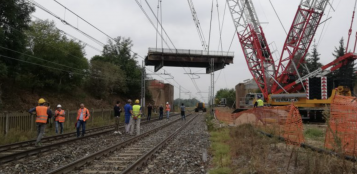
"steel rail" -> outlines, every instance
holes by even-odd
[[[197,115],[196,116],[192,118],[183,126],[177,130],[172,134],[168,137],[162,141],[155,147],[140,158],[134,163],[132,164],[126,169],[122,172],[120,173],[125,174],[132,172],[136,170],[144,165],[147,165],[148,160],[152,158],[153,158],[154,154],[169,144],[179,133],[183,130],[195,119]]]
[[[86,136],[77,138],[77,137],[69,139],[55,143],[32,149],[25,150],[21,152],[16,152],[12,154],[1,156],[0,157],[0,165],[5,163],[20,159],[26,157],[53,150],[58,149],[59,146],[76,141],[86,139],[86,138],[98,136],[112,131],[115,130],[113,129],[115,128],[87,135]],[[148,121],[144,121],[143,123],[144,125],[147,124],[154,122],[159,121],[159,119],[154,119],[156,120]],[[125,126],[121,126],[120,129],[123,129],[124,127]],[[174,114],[176,115],[172,115],[172,116],[176,116],[180,114]],[[76,133],[71,133],[74,134]]]
[[[31,140],[25,141],[10,144],[2,145],[0,147],[0,153],[4,151],[11,150],[18,148],[34,145],[35,145],[36,139]],[[69,132],[71,133],[67,133],[53,136],[46,137],[41,139],[41,142],[44,143],[49,141],[58,140],[64,138],[73,137],[71,136],[76,136],[75,132]],[[109,129],[113,127],[113,125],[107,125],[109,126],[104,126],[90,129],[86,130],[86,133],[97,132],[95,131]]]
[[[84,165],[91,162],[104,156],[107,156],[115,151],[119,150],[132,144],[139,141],[144,138],[151,134],[152,134],[182,119],[178,117],[178,119],[156,128],[142,134],[138,136],[136,136],[130,139],[120,143],[114,145],[110,147],[92,154],[75,161],[74,162],[61,167],[52,171],[48,172],[48,174],[60,174],[67,173],[74,170],[78,169]],[[193,114],[189,114],[187,116],[191,115]],[[198,115],[196,113],[196,115],[194,118]],[[189,121],[192,121],[193,117],[192,119]]]

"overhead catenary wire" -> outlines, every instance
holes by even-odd
[[[327,22],[325,22],[322,29],[321,33],[318,40],[316,48],[317,47],[318,48],[320,42],[324,35],[324,33]],[[332,0],[332,3],[329,10],[326,18],[329,18],[333,3],[334,3],[334,0]],[[327,29],[329,25],[328,23],[327,27]]]
[[[102,46],[107,45],[102,42],[101,42],[93,37],[92,37],[78,28],[78,19],[77,22],[77,27],[74,26],[68,23],[66,20],[62,19],[58,16],[35,1],[33,0],[26,0],[31,3],[37,7],[43,10],[56,18],[65,24],[75,29],[84,35],[88,37],[97,43]],[[96,29],[104,34],[110,39],[115,41],[116,40],[108,35],[109,34],[104,33],[104,32],[88,22],[88,23]],[[145,59],[137,53],[131,50],[130,50],[134,55],[134,57],[137,56],[142,59]],[[79,15],[75,14],[75,15],[79,16],[76,18],[80,18],[86,22],[88,21],[85,20],[81,17]],[[68,11],[69,9],[62,4]]]
[[[157,15],[156,16],[151,6],[148,2],[147,0],[145,0],[145,1],[152,13],[159,22],[158,22],[161,27],[161,28],[167,37],[174,48],[176,49],[176,48],[171,39],[164,28],[162,24],[162,22],[160,22]]]
[[[102,46],[106,45],[102,42],[96,39],[83,31],[67,22],[67,21],[63,19],[49,10],[38,3],[36,1],[32,0],[28,0],[28,2],[32,3],[32,4],[41,9],[47,13],[51,15],[59,20],[66,25],[70,26],[71,27],[84,35],[98,44]]]
[[[101,52],[103,51],[85,42],[70,34],[62,30],[60,30],[60,29],[56,27],[57,30],[66,35],[74,39],[75,40],[77,40],[83,43],[87,46],[97,51]],[[33,17],[37,19],[38,20],[43,21],[45,21],[33,15],[30,15]]]
[[[174,47],[176,49],[175,45],[173,43],[167,33],[162,24],[162,18],[160,23],[158,20],[159,20],[157,16],[152,9],[150,5],[147,1],[148,0],[145,0],[146,3],[150,9],[152,13],[155,17],[155,18],[160,25],[162,32],[164,32],[166,36],[167,36],[171,43]],[[158,33],[158,30],[155,26],[146,12],[141,4],[136,0],[136,2],[143,12],[152,25],[156,30]],[[190,77],[190,78],[192,82],[196,88],[196,89],[199,93],[200,91],[194,79],[192,78],[194,77]],[[165,41],[163,36],[161,32],[161,38],[169,48],[170,50],[170,48],[166,41]],[[187,73],[186,69],[183,67],[182,67],[186,73]],[[161,7],[160,10],[162,11],[162,5],[159,6]],[[162,15],[162,12],[161,13],[160,15]],[[161,4],[161,1],[160,2]]]
[[[269,0],[270,3],[279,21],[283,29],[287,36],[287,34],[288,34],[279,16],[276,10],[275,9],[274,5],[272,4],[271,0]]]
[[[211,36],[212,22],[213,14],[213,10],[214,0],[212,0],[211,12],[210,23],[209,33],[208,48],[208,52],[210,50],[210,46]]]

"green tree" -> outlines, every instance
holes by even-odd
[[[88,82],[90,92],[95,95],[95,97],[102,99],[106,98],[111,94],[124,93],[128,90],[126,86],[125,79],[125,74],[120,68],[120,67],[111,63],[97,60],[91,60],[90,65],[91,66],[90,71],[90,78]]]
[[[196,107],[196,104],[200,102],[200,101],[195,98],[191,98],[193,99],[175,99],[174,102],[174,106],[177,106],[182,104],[183,102],[185,106],[188,107]]]
[[[97,60],[106,62],[111,63],[118,66],[125,72],[127,88],[130,89],[130,93],[124,92],[124,93],[127,97],[136,98],[140,98],[141,84],[141,67],[138,66],[138,62],[136,60],[137,54],[132,54],[131,50],[133,45],[131,38],[116,37],[114,41],[109,40],[107,45],[104,46],[102,56],[94,56],[91,60]]]
[[[30,14],[35,11],[35,8],[32,6],[25,0],[2,0],[0,3],[0,46],[8,49],[0,48],[0,54],[6,56],[11,57],[16,59],[20,58],[20,54],[6,49],[16,50],[14,51],[22,52],[26,49],[25,44],[26,36],[24,32],[26,30],[29,28],[29,23],[31,20]],[[14,69],[18,63],[18,60],[8,59],[4,57],[0,60],[0,68],[1,68],[0,72],[3,76],[7,74],[12,76],[16,72]]]
[[[227,106],[232,106],[234,103],[236,99],[236,94],[234,89],[221,89],[217,91],[215,98],[219,100],[217,101],[221,101],[222,98],[226,98]]]
[[[84,46],[77,42],[67,39],[55,26],[54,22],[46,21],[35,21],[31,23],[31,28],[26,32],[27,36],[27,44],[28,48],[27,55],[22,55],[22,60],[27,61],[19,63],[19,69],[21,73],[17,75],[17,80],[22,83],[22,84],[32,88],[32,93],[37,88],[55,89],[59,92],[62,90],[67,91],[71,91],[76,87],[81,86],[88,69],[88,61],[84,56]]]
[[[334,72],[333,72],[332,76],[334,80],[334,85],[335,87],[340,86],[345,86],[350,87],[350,88],[353,92],[353,88],[356,80],[356,75],[355,65],[353,61],[351,61],[344,65],[340,68]],[[332,55],[336,57],[336,59],[344,55],[345,55],[344,39],[342,37],[341,40],[339,42],[339,47],[336,47]]]
[[[308,53],[306,56],[307,58],[305,60],[304,65],[300,65],[299,68],[298,67],[301,76],[305,76],[306,75],[310,72],[312,72],[316,70],[321,67],[322,67],[322,65],[319,61],[320,59],[320,55],[317,50],[317,46],[313,44],[312,53]],[[308,68],[309,71],[308,72],[306,68]]]

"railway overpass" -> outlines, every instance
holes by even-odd
[[[213,65],[213,71],[217,71],[223,69],[225,66],[233,63],[234,53],[232,52],[215,51],[197,50],[174,49],[154,48],[149,48],[148,54],[145,60],[145,66],[155,66],[155,72],[159,71],[162,67],[166,66],[173,67],[183,67],[202,68],[206,68],[206,73],[208,74],[212,72],[212,60],[214,61]]]

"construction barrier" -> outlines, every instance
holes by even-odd
[[[304,142],[303,129],[303,125],[301,116],[298,109],[292,104],[288,106],[270,107],[254,108],[234,114],[222,111],[216,110],[216,115],[217,119],[223,122],[230,124],[238,125],[247,124],[251,124],[263,131],[277,136],[281,136],[285,138],[287,144],[299,145]]]
[[[325,141],[325,148],[329,149],[346,154],[346,155],[357,156],[357,143],[356,145],[357,137],[357,102],[355,97],[336,95],[331,104],[330,109],[330,118],[328,118],[328,126],[326,130]]]

